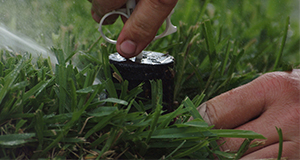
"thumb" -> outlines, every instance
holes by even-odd
[[[159,28],[175,6],[178,0],[140,0],[131,16],[126,22],[118,38],[116,47],[119,54],[126,58],[130,58],[135,56],[139,54],[154,38]]]

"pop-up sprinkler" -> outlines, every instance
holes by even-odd
[[[142,51],[138,56],[128,59],[126,59],[117,53],[111,54],[109,58],[110,63],[114,65],[118,70],[123,78],[129,82],[129,89],[132,89],[140,84],[144,81],[143,90],[144,90],[139,96],[149,99],[151,98],[151,89],[150,80],[161,79],[163,86],[163,102],[168,105],[164,105],[164,109],[167,109],[168,111],[172,111],[173,97],[174,71],[173,72],[174,64],[174,57],[170,56],[170,55],[157,52],[149,51]],[[111,15],[116,14],[121,15],[127,18],[131,15],[136,5],[136,0],[128,0],[126,4],[126,8],[113,11],[104,15],[100,22],[99,31],[104,39],[108,42],[114,44],[118,42],[109,38],[103,33],[102,28],[103,23],[105,19]],[[173,33],[177,31],[177,27],[171,24],[170,18],[172,13],[166,18],[166,30],[161,34],[155,37],[153,41]]]

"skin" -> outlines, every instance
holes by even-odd
[[[267,138],[267,140],[263,142],[261,146],[249,149],[249,150],[243,158],[246,159],[269,158],[277,158],[279,143],[279,137],[275,127],[281,128],[283,133],[283,153],[282,157],[287,157],[290,159],[300,159],[300,122],[300,70],[295,69],[290,72],[274,72],[265,74],[247,84],[222,94],[204,103],[198,107],[198,110],[206,122],[218,129],[228,129],[251,130],[257,133],[261,134]],[[225,138],[219,141],[219,145],[226,141],[226,143],[220,147],[224,151],[237,151],[243,140],[244,139]]]
[[[247,84],[222,94],[204,103],[198,107],[198,111],[206,121],[217,129],[228,129],[251,130],[265,136],[267,140],[263,142],[261,146],[250,149],[242,159],[273,158],[277,158],[278,153],[279,139],[278,134],[275,127],[281,128],[283,133],[283,157],[287,157],[290,159],[300,159],[300,134],[299,130],[300,126],[300,70],[295,70],[288,72],[274,72],[265,74]],[[126,22],[119,36],[116,47],[119,53],[126,58],[129,58],[137,55],[151,42],[163,22],[172,10],[176,4],[178,0],[140,0],[131,16]],[[127,0],[89,0],[92,4],[91,14],[94,20],[99,23],[103,15],[113,10],[123,7]],[[243,140],[242,139],[224,138],[218,142],[221,144],[226,141],[220,148],[225,151],[236,151],[239,147]],[[106,20],[105,24],[111,24],[116,20],[117,16],[111,16]]]
[[[161,25],[170,13],[175,6],[178,0],[139,0],[136,7],[134,11],[130,17],[126,22],[117,40],[116,48],[120,55],[126,58],[130,58],[137,55],[152,41]],[[99,23],[102,17],[107,13],[113,10],[118,9],[125,5],[127,0],[89,0],[92,4],[91,14],[94,20]],[[106,20],[105,24],[111,24],[116,20],[117,16],[111,16]]]

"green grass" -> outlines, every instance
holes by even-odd
[[[147,49],[172,54],[176,60],[175,72],[174,99],[179,102],[172,113],[162,114],[162,85],[160,80],[152,81],[152,99],[147,102],[142,103],[135,98],[143,90],[141,85],[128,92],[128,83],[125,79],[119,84],[113,83],[107,54],[115,52],[115,46],[104,42],[97,31],[97,26],[91,18],[89,11],[90,3],[83,1],[54,1],[48,2],[33,0],[27,2],[11,1],[1,2],[0,12],[10,13],[0,20],[12,28],[29,35],[43,45],[52,44],[54,52],[60,64],[53,66],[49,59],[38,58],[36,62],[32,63],[32,57],[28,54],[21,55],[2,49],[0,53],[0,158],[6,159],[59,158],[77,159],[81,158],[100,159],[110,158],[147,159],[174,159],[185,158],[198,159],[213,158],[214,153],[220,159],[238,159],[250,146],[250,142],[254,139],[265,139],[262,135],[249,131],[227,130],[214,130],[204,122],[195,108],[205,101],[233,88],[249,82],[263,73],[272,71],[287,70],[299,67],[299,21],[295,21],[295,17],[289,17],[294,11],[290,9],[297,1],[275,1],[271,0],[251,1],[227,0],[211,1],[180,1],[172,18],[172,22],[178,27],[178,32],[163,39],[158,40],[149,45]],[[215,142],[219,137],[233,137],[246,139],[237,153],[229,153],[221,152]],[[9,12],[10,7],[18,10],[23,9],[24,14]],[[117,37],[117,29],[111,29],[112,37]],[[100,79],[100,84],[93,83],[96,78]],[[146,113],[144,107],[153,108]],[[192,121],[187,121],[191,116],[196,119]],[[30,27],[39,29],[33,31]],[[28,27],[27,21],[32,22]],[[32,17],[38,20],[33,21]]]

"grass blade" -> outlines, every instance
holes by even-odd
[[[233,159],[236,160],[240,159],[249,148],[250,146],[251,141],[253,141],[253,139],[249,139],[247,137],[241,145],[237,153],[236,152],[236,157]]]
[[[15,133],[16,135],[17,133],[22,126],[28,121],[26,120],[21,119],[17,124],[16,126]]]
[[[162,122],[160,124],[157,128],[157,129],[161,129],[167,127],[167,125],[169,125],[175,117],[179,115],[179,112],[183,109],[183,105],[180,105],[176,110],[168,114],[169,116]]]
[[[290,17],[287,17],[285,26],[284,33],[282,40],[280,49],[278,54],[277,55],[275,63],[273,68],[274,72],[277,68],[279,64],[280,66],[280,61],[282,57],[284,48],[286,43],[287,36],[290,22]]]
[[[218,156],[220,156],[220,158],[223,157],[229,159],[234,159],[235,157],[235,153],[230,153],[224,152],[217,150],[212,152]]]
[[[199,15],[199,18],[202,18],[204,14],[207,9],[207,5],[209,4],[210,0],[206,0],[203,6],[202,5],[201,11]],[[196,23],[196,22],[195,21],[195,23]]]
[[[51,79],[47,81],[42,81],[40,82],[28,91],[23,95],[23,100],[27,100],[32,96],[33,96],[37,97],[46,87],[50,82],[54,80],[54,78]]]
[[[153,112],[154,117],[153,118],[150,126],[150,130],[146,140],[146,143],[150,143],[149,142],[151,138],[152,134],[156,128],[157,123],[159,116],[160,118],[162,108],[163,108],[162,106],[158,104],[156,107],[156,109],[154,113]]]
[[[196,127],[198,128],[194,127],[192,128],[190,127],[183,127],[179,128],[171,128],[159,129],[155,130],[151,136],[151,138],[156,139],[169,139],[180,138],[185,139],[183,138],[190,139],[192,138],[197,139],[203,139],[209,136],[217,136],[217,135],[210,132],[211,131],[206,131],[211,128],[209,127],[202,127],[204,128]],[[147,131],[145,132],[144,132],[139,136],[144,137],[149,134],[150,131]],[[202,131],[204,132],[199,132]]]
[[[228,39],[228,41],[225,54],[225,58],[224,58],[222,67],[221,74],[224,75],[225,70],[229,59],[230,49],[231,43]]]
[[[101,87],[102,89],[103,87],[102,85],[98,85],[98,86],[94,92],[90,97],[84,106],[79,111],[73,112],[72,117],[72,119],[66,124],[62,130],[61,134],[59,134],[55,140],[43,150],[41,154],[43,155],[44,154],[58,144],[65,135],[67,135],[67,134],[72,126],[73,126],[76,121],[78,121],[78,120],[86,109],[90,104],[94,98],[97,94]]]
[[[102,120],[91,129],[86,133],[84,137],[87,138],[93,134],[94,133],[100,130],[106,126],[107,125],[108,125],[111,120],[115,115],[116,117],[117,112],[113,112],[113,113],[109,115],[104,118],[102,118]]]
[[[281,128],[277,128],[276,126],[277,133],[278,131],[279,139],[279,148],[277,160],[281,160],[283,148],[283,138],[282,129]]]
[[[68,82],[69,83],[71,90],[71,112],[74,112],[76,108],[77,104],[77,98],[76,87],[74,81],[70,78],[69,77]]]
[[[106,84],[106,88],[108,93],[111,98],[118,98],[118,97],[113,81],[110,79],[108,79]]]
[[[209,52],[209,56],[211,64],[211,65],[214,64],[215,58],[216,58],[216,54],[215,41],[213,35],[213,30],[211,25],[211,21],[209,20],[205,20],[207,21],[204,21],[203,27],[205,35],[205,39],[207,47]]]
[[[110,132],[109,136],[104,146],[101,150],[101,151],[98,156],[97,159],[97,160],[101,158],[104,153],[108,151],[111,147],[113,143],[114,142],[117,135],[117,130],[113,128],[112,128]]]
[[[155,112],[153,114],[153,118],[150,126],[150,130],[146,140],[146,144],[147,143],[150,141],[152,133],[153,133],[156,128],[157,122],[161,114],[161,111],[163,107],[161,104],[162,104],[162,81],[160,80],[155,81],[151,81],[152,103],[156,108],[155,107]]]
[[[28,58],[28,57],[27,53],[18,63],[12,71],[4,77],[4,84],[0,91],[0,104],[1,104],[3,99],[7,93],[10,89],[10,88],[13,84],[15,81],[21,70],[26,64],[26,58]],[[1,113],[3,113],[4,109],[3,109]]]
[[[203,119],[196,108],[196,107],[188,97],[187,96],[183,102],[182,102],[185,106],[186,107],[191,109],[190,112],[193,118],[195,119],[199,118],[199,119],[203,120]]]
[[[101,100],[100,103],[107,102],[119,104],[124,105],[128,105],[128,102],[126,101],[114,98],[106,98],[108,99]]]
[[[218,130],[211,130],[209,131],[215,134],[220,137],[229,137],[234,138],[232,137],[238,138],[242,138],[259,139],[266,139],[263,135],[256,133],[252,131],[244,130],[235,130],[225,129],[222,129]]]
[[[108,116],[109,115],[117,111],[118,111],[118,107],[113,107],[109,106],[109,107],[102,106],[102,107],[97,108],[91,112],[88,113],[89,116],[98,117]]]
[[[199,106],[202,102],[203,98],[204,100],[205,94],[203,93],[200,94],[202,95],[196,95],[193,99],[192,101],[195,107]]]
[[[215,76],[218,72],[217,72],[219,68],[219,66],[222,64],[219,62],[217,63],[215,63],[214,67],[213,67],[210,75],[209,78],[206,83],[204,91],[208,90],[209,87],[213,81]],[[213,92],[213,90],[208,91],[211,92]]]
[[[232,37],[228,36],[220,42],[218,44],[216,47],[216,53],[218,53],[219,54],[222,48],[226,45],[227,47],[228,43],[229,41],[230,43],[230,38]],[[226,44],[227,42],[227,46]]]
[[[173,157],[174,159],[179,158],[186,156],[187,156],[200,149],[208,145],[209,143],[209,141],[207,140],[205,140],[191,148],[183,152],[178,154]]]
[[[27,143],[27,140],[31,138],[35,137],[36,134],[34,133],[26,133],[22,134],[15,134],[1,135],[0,138],[0,146],[15,146]]]
[[[103,135],[96,140],[90,144],[90,147],[94,147],[99,145],[100,144],[105,141],[105,138],[106,140],[108,136],[109,138],[109,133],[107,133]]]
[[[62,114],[63,114],[65,110],[65,106],[67,95],[66,91],[67,87],[67,76],[65,75],[68,75],[66,71],[64,54],[63,50],[59,49],[55,49],[53,48],[52,50],[55,54],[57,58],[59,64],[56,65],[56,70],[55,74],[57,75],[56,78],[56,82],[59,87],[58,89],[59,91],[58,95],[59,99],[58,104],[59,102],[59,113]]]
[[[175,150],[174,148],[174,152],[173,150],[169,155],[164,158],[167,159],[168,159],[182,147],[186,142],[186,140],[185,140],[179,145],[178,146]]]
[[[199,119],[193,119],[193,120],[186,122],[182,124],[174,124],[178,127],[190,127],[205,128],[209,128],[208,124],[203,120]]]
[[[43,139],[44,141],[43,137],[44,139],[43,135],[44,125],[43,114],[41,110],[39,109],[38,109],[35,114],[36,114],[36,123],[35,128],[37,137],[39,142],[38,149],[39,150],[40,150],[42,149]]]

